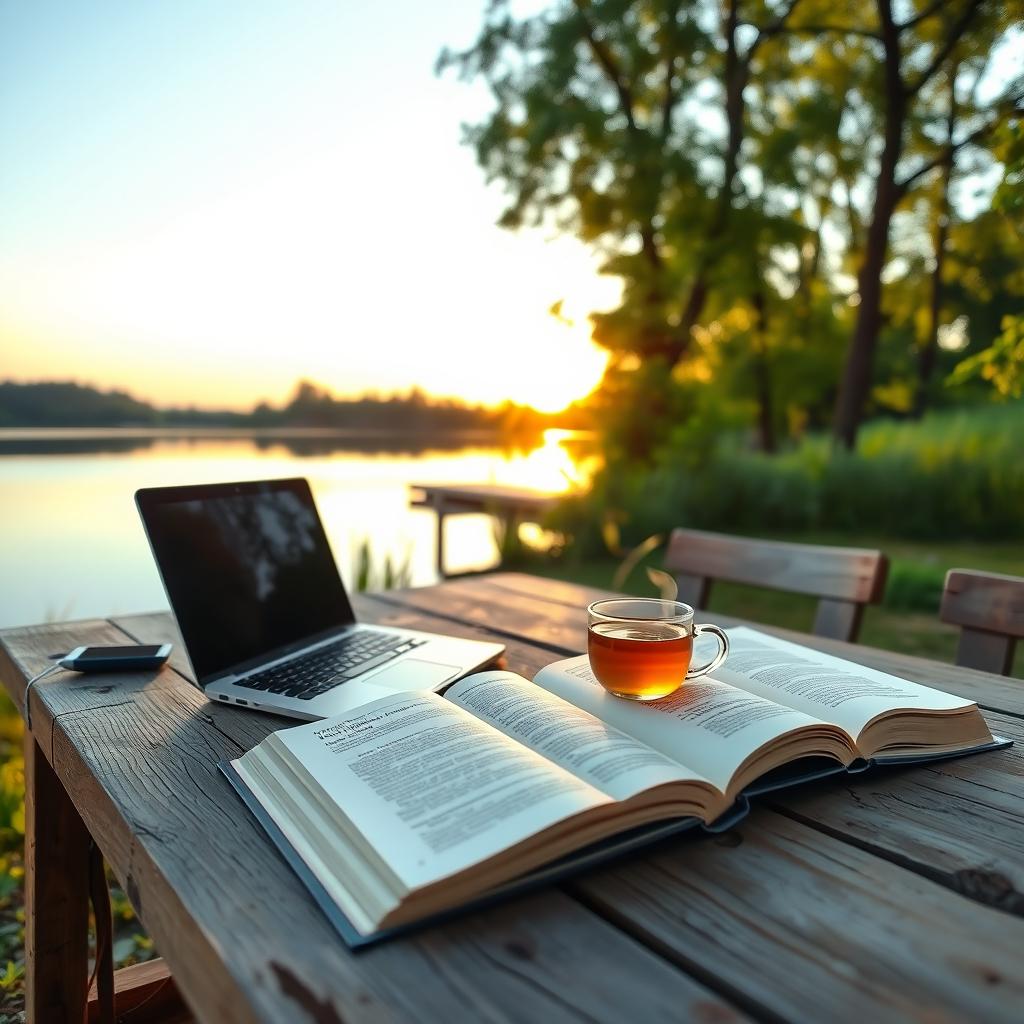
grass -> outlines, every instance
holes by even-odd
[[[600,550],[600,529],[609,519],[619,524],[627,541],[633,543],[677,525],[762,536],[786,530],[803,534],[828,530],[849,536],[871,534],[944,544],[970,537],[982,543],[998,540],[1024,542],[1024,461],[1020,457],[1020,438],[1024,436],[1024,401],[999,406],[938,411],[919,421],[875,421],[864,426],[855,453],[834,450],[830,438],[810,434],[773,456],[749,449],[749,438],[734,434],[711,437],[703,447],[690,443],[658,452],[653,468],[635,463],[610,464],[595,475],[591,493],[556,510],[549,525],[574,538],[591,555]],[[695,451],[707,453],[702,462],[695,462]]]
[[[23,846],[25,817],[24,796],[24,771],[22,751],[22,720],[5,694],[0,694],[0,1022],[20,1022],[23,1018],[24,937]]]

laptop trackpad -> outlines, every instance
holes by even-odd
[[[459,666],[448,665],[417,659],[408,659],[383,669],[379,672],[365,677],[359,677],[359,681],[396,691],[409,690],[433,690],[447,680],[455,677],[462,671]]]

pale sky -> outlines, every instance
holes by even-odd
[[[618,282],[597,275],[595,262],[578,242],[528,232],[515,235],[495,227],[502,200],[460,141],[460,124],[488,109],[485,91],[432,73],[441,46],[467,46],[480,26],[484,0],[368,5],[333,2],[57,2],[0,3],[0,379],[69,379],[122,388],[162,405],[248,406],[262,397],[278,403],[305,376],[341,393],[419,388],[489,402],[509,397],[555,409],[592,389],[605,359],[590,341],[586,312],[615,305]],[[547,309],[562,298],[573,327],[555,321]]]

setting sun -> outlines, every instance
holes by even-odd
[[[586,327],[566,325],[555,321],[538,327],[532,343],[527,343],[520,349],[535,350],[535,354],[513,365],[504,380],[511,396],[543,412],[556,412],[589,393],[600,382],[608,357],[591,340]]]
[[[393,254],[382,251],[367,263],[365,248],[339,246],[338,239],[359,215],[331,189],[340,167],[314,175],[294,168],[268,182],[217,199],[147,230],[128,222],[112,234],[48,255],[44,263],[11,261],[4,276],[19,283],[0,315],[0,338],[12,377],[30,379],[58,375],[123,388],[160,405],[183,404],[244,408],[261,399],[281,401],[300,377],[312,379],[338,394],[403,391],[415,386],[432,394],[493,404],[509,399],[554,412],[586,394],[598,383],[607,358],[590,340],[587,313],[615,304],[620,286],[615,279],[600,276],[583,247],[566,239],[546,240],[535,234],[505,235],[487,221],[467,228],[476,258],[446,248],[442,255],[448,269],[432,266],[437,256],[422,239],[412,238]],[[554,301],[562,301],[573,316],[554,318],[548,311]],[[390,263],[392,273],[378,274],[380,263]]]

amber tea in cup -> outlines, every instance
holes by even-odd
[[[614,599],[596,602],[588,608],[588,653],[592,671],[603,687],[616,696],[642,701],[659,699],[677,690],[686,679],[703,675],[720,665],[728,653],[728,638],[719,627],[708,624],[693,624],[693,608],[680,602],[657,599]],[[709,632],[719,639],[719,651],[710,662],[695,669],[690,668],[694,636]]]

